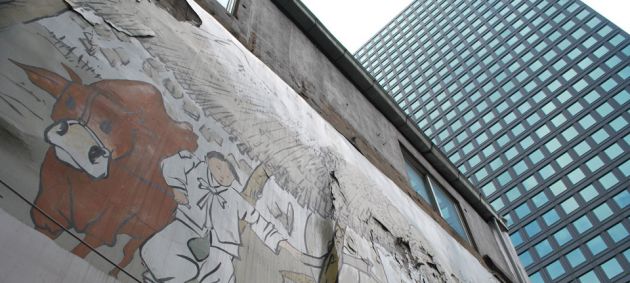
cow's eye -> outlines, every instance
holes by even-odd
[[[105,133],[108,134],[111,132],[112,128],[111,121],[109,120],[104,120],[106,121],[102,121],[99,126],[100,130]]]

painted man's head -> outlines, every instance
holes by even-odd
[[[206,156],[206,161],[208,164],[208,173],[222,186],[230,186],[234,180],[240,183],[235,167],[228,161],[222,153],[214,151],[210,151]]]

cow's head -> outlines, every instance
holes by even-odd
[[[166,114],[159,91],[149,84],[137,81],[115,80],[104,80],[88,85],[83,85],[79,76],[69,68],[63,65],[70,76],[70,80],[48,70],[11,61],[25,71],[31,81],[56,99],[51,115],[53,122],[45,131],[45,140],[54,147],[58,159],[98,179],[107,177],[111,161],[128,156],[138,143],[139,135],[145,141],[142,146],[148,147],[147,152],[154,154],[174,154],[178,149],[163,149],[167,147],[177,147],[178,144],[184,148],[194,150],[196,146],[196,135],[186,126],[172,121]]]

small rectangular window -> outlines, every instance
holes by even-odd
[[[415,166],[411,165],[409,162],[405,162],[407,173],[408,178],[410,185],[415,192],[425,201],[430,205],[434,207],[433,198],[429,186],[427,183],[426,175],[418,171]]]
[[[458,205],[454,199],[432,178],[422,172],[416,162],[410,159],[409,154],[405,154],[405,165],[410,185],[419,195],[437,211],[454,231],[467,242],[471,244],[471,240],[468,234],[467,228],[465,226],[464,220]]]
[[[230,14],[234,14],[236,10],[238,0],[217,0],[217,2],[223,6]]]
[[[431,186],[435,195],[438,206],[438,210],[442,216],[446,221],[455,231],[459,235],[468,242],[470,242],[470,240],[465,227],[463,221],[461,213],[457,204],[450,195],[446,192],[444,190],[435,180],[431,179]]]

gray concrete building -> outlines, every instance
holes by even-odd
[[[223,1],[29,0],[25,1],[0,1],[0,256],[0,282],[478,282],[528,282],[502,220],[470,184],[370,76],[299,1]]]
[[[630,41],[628,34],[578,0],[551,1],[547,0],[485,1],[450,0],[440,1],[427,0],[414,2],[364,45],[355,55],[376,81],[388,91],[410,120],[416,123],[507,222],[512,240],[532,282],[628,282],[630,278],[630,207],[630,126],[630,79]]]

